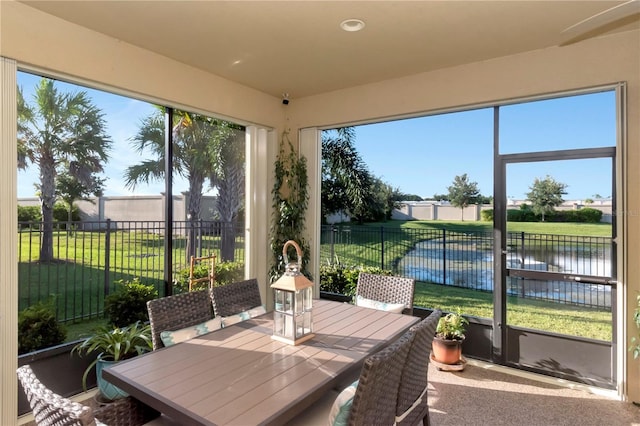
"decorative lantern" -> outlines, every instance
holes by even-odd
[[[313,283],[301,273],[302,263],[302,250],[295,241],[289,240],[283,246],[283,256],[286,266],[285,274],[270,286],[274,289],[275,308],[274,313],[274,329],[272,338],[290,344],[297,345],[313,337],[312,305]],[[296,263],[289,263],[287,249],[291,244],[295,247],[298,259]]]

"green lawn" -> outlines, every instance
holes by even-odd
[[[596,309],[543,301],[508,297],[507,304],[507,321],[509,325],[519,326],[570,335],[608,341],[612,340],[611,312]],[[459,306],[465,315],[486,318],[493,318],[493,293],[485,292],[443,285],[417,282],[413,305],[428,308],[439,308],[446,312],[455,311]]]
[[[105,295],[115,290],[115,283],[119,280],[130,280],[137,277],[143,284],[154,285],[161,295],[164,290],[164,263],[165,253],[163,236],[157,232],[114,230],[109,232],[109,238],[104,231],[74,231],[70,233],[63,231],[54,232],[54,252],[55,262],[45,264],[38,262],[40,242],[39,234],[24,231],[19,233],[19,309],[23,309],[37,301],[55,297],[58,311],[57,316],[59,320],[75,322],[97,317],[102,312]],[[174,271],[178,272],[188,267],[184,236],[175,236],[173,240],[173,256]],[[220,236],[202,236],[202,253],[215,252],[219,257]],[[244,258],[242,242],[238,242],[237,258]]]
[[[509,222],[507,227],[509,232],[520,232],[558,235],[611,237],[612,228],[611,224],[605,223],[568,223],[546,222]],[[362,224],[357,226],[378,228],[381,226],[391,229],[407,229],[411,228],[420,229],[444,229],[455,232],[490,232],[493,228],[492,222],[478,221],[443,221],[439,220],[429,221],[393,221]]]

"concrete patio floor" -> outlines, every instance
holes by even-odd
[[[470,359],[462,372],[440,371],[431,363],[429,373],[429,401],[431,426],[489,425],[533,425],[537,426],[576,425],[595,425],[635,426],[640,425],[640,407],[617,400],[615,392],[573,384],[569,382],[476,361]]]

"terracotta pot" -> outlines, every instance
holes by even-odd
[[[450,340],[434,337],[432,344],[433,358],[438,362],[451,365],[456,364],[461,360],[462,354],[462,340]]]

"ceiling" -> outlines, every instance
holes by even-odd
[[[25,4],[66,20],[275,96],[287,93],[292,99],[384,80],[563,44],[568,38],[562,30],[624,1],[503,0],[499,1],[173,1],[21,1]],[[588,34],[594,36],[640,28],[640,19],[637,15]],[[360,32],[346,32],[340,28],[339,23],[348,18],[358,18],[366,23]]]

